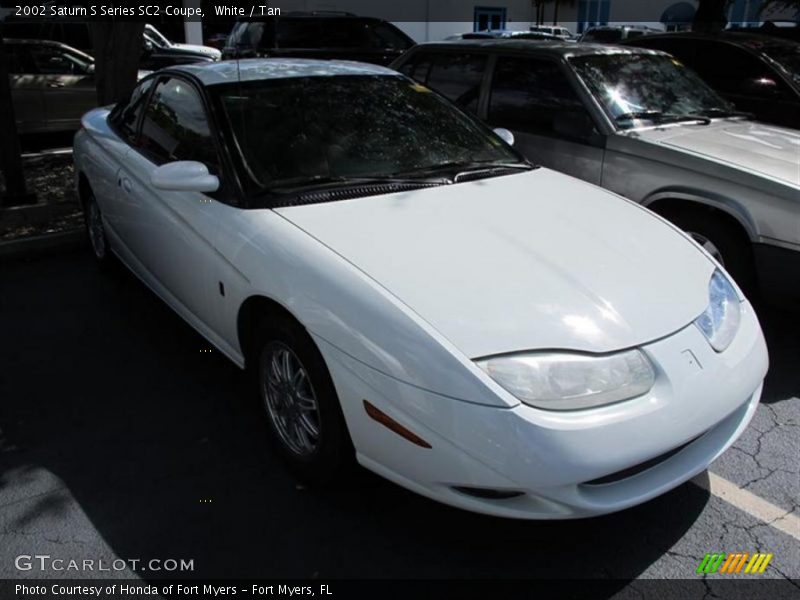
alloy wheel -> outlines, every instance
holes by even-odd
[[[266,347],[262,356],[261,382],[262,396],[267,413],[282,443],[295,454],[301,457],[308,457],[314,454],[320,445],[321,419],[317,398],[307,370],[293,350],[285,344],[278,342],[272,342]]]

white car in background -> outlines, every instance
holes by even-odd
[[[145,41],[158,48],[177,51],[183,51],[201,55],[215,61],[221,60],[221,50],[208,46],[192,44],[178,43],[170,40],[151,24],[146,24],[144,34]]]
[[[425,87],[386,68],[344,62],[256,59],[182,66],[156,73],[141,82],[126,103],[88,113],[74,143],[77,184],[95,257],[106,265],[114,254],[171,307],[237,365],[254,370],[272,438],[294,472],[311,483],[329,482],[352,460],[411,490],[445,503],[481,513],[529,519],[585,517],[623,509],[658,496],[701,472],[740,436],[757,408],[768,363],[766,347],[754,310],[717,262],[680,231],[643,208],[587,183],[528,163],[503,140],[512,141],[508,131],[494,133]]]

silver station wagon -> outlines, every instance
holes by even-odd
[[[546,43],[515,41],[464,41],[417,45],[392,66],[442,94],[492,126],[512,130],[519,150],[533,161],[603,187],[646,206],[686,231],[730,272],[745,290],[770,289],[771,298],[789,304],[800,304],[800,131],[754,122],[721,97],[678,60],[665,53],[643,49],[589,44]]]

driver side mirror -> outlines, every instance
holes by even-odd
[[[157,189],[168,191],[182,191],[206,193],[218,191],[219,187],[219,178],[209,173],[208,168],[202,163],[194,161],[175,161],[158,167],[151,176],[151,184]]]
[[[513,133],[509,130],[504,128],[496,128],[492,131],[505,142],[509,145],[513,146],[515,142],[515,137]]]
[[[143,53],[148,55],[152,53],[154,48],[154,46],[152,42],[148,40],[145,40],[143,44]]]

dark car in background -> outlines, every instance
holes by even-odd
[[[740,32],[723,32],[717,34],[681,33],[650,36],[630,41],[628,45],[664,51],[670,54],[695,71],[714,89],[741,110],[752,113],[759,121],[800,129],[800,44],[788,40]]]
[[[310,13],[288,13],[282,16],[237,21],[223,48],[223,59],[265,57],[353,60],[383,65],[387,65],[414,45],[414,41],[391,23],[378,19],[337,12],[314,12]]]
[[[67,19],[30,19],[9,17],[4,23],[3,35],[7,38],[57,41],[90,55],[93,55],[93,45],[88,23],[84,21]],[[175,45],[169,46],[155,42],[150,33],[143,36],[139,68],[143,70],[155,70],[170,66],[212,61],[213,57],[207,52]]]
[[[82,115],[97,106],[96,80],[94,74],[94,59],[89,55],[62,43],[44,40],[3,39],[15,118],[19,133],[26,134],[73,131],[78,129]]]

